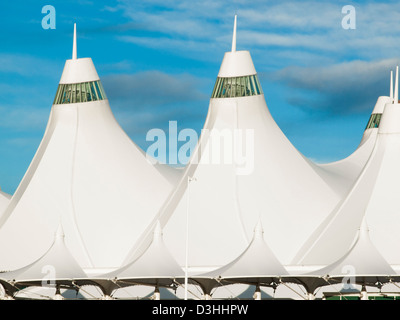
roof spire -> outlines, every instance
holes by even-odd
[[[237,16],[235,13],[234,24],[233,34],[232,45],[232,50],[230,51],[235,52],[236,50],[236,32],[237,20]]]
[[[73,40],[73,44],[72,59],[75,60],[77,59],[77,50],[76,33],[76,23],[74,23],[74,31]]]
[[[391,71],[390,74],[390,99],[392,100],[392,104],[394,99],[393,94],[393,71]]]
[[[395,86],[394,97],[394,101],[397,105],[398,101],[398,88],[399,90],[398,83],[398,74],[399,68],[397,65],[396,70]]]

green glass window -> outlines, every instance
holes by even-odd
[[[262,89],[258,79],[257,75],[250,75],[252,76],[234,77],[225,78],[221,77],[218,77],[215,84],[212,94],[211,98],[225,98],[240,97],[258,95],[263,94]]]
[[[107,99],[104,90],[100,81],[93,81],[91,82],[80,83],[72,84],[60,84],[58,87],[55,98],[53,104],[65,104],[74,103],[87,102]]]
[[[366,129],[374,128],[378,128],[379,126],[380,121],[382,114],[371,114],[370,118],[366,127]]]

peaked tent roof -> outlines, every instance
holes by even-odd
[[[114,290],[125,286],[129,286],[137,284],[156,286],[164,286],[168,287],[174,285],[174,278],[184,278],[184,272],[173,257],[164,243],[162,231],[160,223],[158,221],[153,232],[153,238],[151,243],[144,253],[134,261],[110,273],[94,277],[94,281],[100,286],[105,294],[110,295]]]
[[[328,266],[314,272],[316,274],[329,276],[329,278],[341,278],[347,276],[355,276],[365,278],[371,277],[373,279],[379,278],[379,276],[386,276],[397,274],[376,248],[370,239],[368,227],[365,218],[364,218],[361,225],[356,241],[350,250],[340,259]]]
[[[375,115],[381,115],[383,111],[385,104],[391,102],[392,98],[385,96],[378,97],[378,99],[372,112],[366,128],[364,132],[360,143],[356,150],[352,154],[345,158],[334,162],[328,163],[316,164],[314,168],[320,175],[326,179],[327,183],[345,196],[362,171],[370,156],[374,147],[378,132],[378,126],[369,126],[371,119],[375,117]]]
[[[270,286],[278,283],[278,277],[289,274],[276,257],[264,240],[262,224],[260,220],[254,229],[253,237],[250,243],[244,252],[231,262],[213,271],[195,276],[191,276],[190,278],[201,285],[205,293],[209,294],[211,290],[221,284],[244,283],[244,284]]]
[[[76,278],[82,279],[87,279],[86,273],[82,269],[66,246],[64,240],[64,235],[61,223],[55,235],[53,243],[49,249],[38,259],[32,263],[20,269],[3,273],[0,274],[0,278],[9,282],[16,287],[25,286],[34,286],[43,284],[44,282],[47,286],[52,284],[57,285],[61,284],[66,285],[73,286],[73,280]]]
[[[97,73],[91,58],[79,58],[75,57],[66,61],[44,136],[30,165],[0,220],[0,269],[16,269],[26,265],[46,249],[61,215],[68,245],[81,266],[88,269],[99,268],[118,268],[137,238],[151,221],[174,186],[181,171],[165,165],[153,165],[148,160],[145,153],[128,137],[114,118]],[[7,240],[17,232],[25,236],[15,238],[11,243]]]
[[[168,249],[163,240],[163,235],[160,223],[157,221],[153,234],[153,239],[150,245],[143,254],[134,261],[109,274],[109,276],[117,278],[117,280],[124,280],[135,279],[134,281],[142,279],[152,279],[183,277],[184,273],[182,269],[171,254]]]
[[[261,221],[259,221],[254,229],[253,237],[249,245],[241,255],[228,264],[216,270],[206,274],[210,276],[217,276],[223,279],[244,279],[247,277],[252,278],[256,276],[279,276],[287,274],[286,270],[273,253],[265,241],[263,236],[264,232]]]
[[[386,104],[379,125],[377,138],[375,142],[373,151],[360,175],[348,194],[330,214],[324,222],[320,225],[303,246],[296,258],[295,263],[304,264],[329,264],[338,259],[349,249],[356,236],[358,227],[365,216],[368,220],[371,230],[371,238],[378,250],[391,265],[400,263],[400,253],[395,244],[400,243],[400,236],[396,229],[400,222],[399,214],[400,204],[398,200],[400,175],[399,165],[400,161],[400,104],[392,102]]]
[[[333,172],[347,178],[350,181],[354,181],[358,176],[365,165],[374,147],[375,141],[376,140],[381,116],[387,103],[393,103],[394,99],[393,94],[393,72],[391,72],[390,79],[390,92],[389,96],[382,96],[378,97],[377,101],[372,111],[364,132],[360,143],[357,149],[347,158],[334,162],[317,165],[325,170]]]
[[[371,154],[374,147],[377,136],[380,121],[385,105],[394,101],[393,92],[393,75],[391,71],[390,82],[390,96],[379,96],[373,109],[365,129],[360,143],[356,150],[352,154],[345,158],[331,163],[313,164],[314,168],[318,173],[333,189],[344,197],[346,196],[349,190],[360,174]]]
[[[396,273],[386,260],[382,256],[371,241],[367,224],[364,218],[358,232],[357,238],[351,248],[341,258],[329,265],[315,271],[300,275],[291,275],[282,277],[282,282],[292,282],[300,284],[306,288],[307,292],[313,294],[315,290],[319,287],[330,285],[342,282],[344,278],[354,282],[354,284],[358,284],[370,286],[378,286],[391,281],[392,277],[397,279]]]
[[[295,149],[276,124],[269,111],[257,79],[257,75],[249,51],[234,51],[225,53],[210,103],[208,113],[199,143],[176,188],[167,199],[159,213],[132,249],[124,263],[132,261],[148,244],[151,239],[151,231],[158,219],[164,227],[165,241],[180,265],[184,265],[185,254],[181,247],[185,240],[186,231],[184,226],[187,210],[189,214],[189,266],[211,270],[226,264],[243,252],[250,242],[253,227],[260,214],[263,225],[273,225],[266,236],[269,245],[283,263],[289,262],[297,251],[297,243],[301,243],[325,218],[325,212],[329,212],[341,198],[321,177],[313,168],[310,162]],[[295,243],[286,241],[288,234],[297,239]],[[232,82],[237,83],[236,91],[228,89]],[[297,228],[301,222],[305,228]],[[220,236],[223,231],[224,237]]]

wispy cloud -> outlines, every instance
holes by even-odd
[[[338,2],[335,4],[322,1],[303,1],[300,3],[296,1],[283,1],[279,2],[265,2],[252,9],[250,5],[240,9],[240,16],[244,22],[245,27],[254,28],[265,28],[274,29],[283,28],[287,30],[293,29],[305,31],[310,31],[317,32],[335,27],[341,19],[342,15],[340,10],[343,5]]]
[[[193,127],[198,130],[202,127],[208,107],[209,95],[204,93],[201,89],[204,85],[204,80],[187,74],[172,75],[157,71],[149,71],[132,74],[107,75],[101,79],[111,106],[118,121],[127,133],[138,143],[143,147],[147,131],[153,128],[159,128],[167,130],[169,121],[179,121],[178,126]]]
[[[5,73],[16,74],[22,76],[30,77],[35,76],[47,77],[54,74],[54,70],[58,70],[59,66],[55,63],[51,61],[33,56],[28,55],[16,54],[0,53],[0,73]]]
[[[125,59],[121,61],[113,63],[106,63],[99,65],[98,65],[97,69],[102,71],[109,72],[128,72],[134,68],[134,63],[131,61]]]
[[[180,56],[201,61],[215,61],[215,56],[208,53],[213,52],[224,52],[224,50],[220,44],[207,42],[203,40],[194,40],[181,38],[161,37],[156,38],[149,36],[136,36],[122,35],[117,37],[118,40],[129,43],[132,43],[139,46],[164,51],[173,52],[174,55]],[[208,54],[204,54],[206,50]]]
[[[310,0],[306,1],[283,1],[279,2],[267,1],[254,2],[251,7],[246,1],[196,1],[147,1],[143,3],[127,1],[120,1],[117,7],[129,21],[121,26],[134,23],[136,28],[142,24],[145,34],[138,35],[138,28],[133,33],[128,30],[117,36],[120,41],[130,41],[144,46],[171,51],[182,48],[184,41],[189,46],[181,51],[198,59],[202,57],[191,49],[195,47],[200,54],[218,47],[228,49],[231,37],[234,12],[238,14],[238,46],[253,50],[262,46],[264,50],[273,49],[299,48],[304,51],[319,51],[321,55],[329,55],[339,60],[343,58],[374,59],[386,54],[386,58],[393,56],[397,49],[397,40],[400,36],[400,3],[393,2],[389,3],[371,2],[353,4],[356,10],[356,30],[343,30],[341,23],[343,18],[342,7],[349,4],[347,0],[335,2]],[[296,56],[292,56],[288,63],[296,60]]]
[[[124,107],[129,107],[140,108],[157,105],[162,105],[174,103],[178,103],[208,99],[198,88],[201,82],[201,80],[191,75],[185,74],[175,75],[171,75],[158,71],[147,71],[134,74],[128,74],[108,75],[103,77],[102,81],[105,87],[109,100],[119,103],[122,101],[129,103]]]
[[[270,80],[279,81],[286,84],[292,90],[288,90],[287,101],[291,104],[308,110],[326,112],[330,114],[350,114],[371,111],[371,102],[376,100],[378,96],[385,95],[389,95],[390,70],[394,70],[400,61],[399,59],[386,59],[372,62],[362,61],[354,61],[336,64],[325,67],[289,67],[274,73],[270,74]]]
[[[31,106],[23,106],[9,105],[11,106],[0,105],[0,111],[1,117],[0,124],[0,128],[7,129],[9,134],[10,130],[14,132],[44,132],[49,115],[50,111],[50,108],[39,108]]]

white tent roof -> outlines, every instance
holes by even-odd
[[[303,274],[297,274],[285,275],[280,279],[284,282],[300,284],[304,286],[308,293],[313,294],[317,288],[343,282],[354,281],[352,284],[357,284],[375,286],[380,285],[393,279],[398,279],[397,274],[376,248],[370,239],[368,228],[365,217],[358,231],[357,237],[350,249],[341,257],[336,261],[327,266],[314,271]]]
[[[288,140],[274,121],[269,111],[263,94],[225,98],[211,98],[207,118],[197,147],[177,187],[167,200],[156,218],[132,249],[125,262],[131,261],[146,247],[151,239],[151,231],[158,218],[165,230],[165,241],[180,265],[184,265],[185,255],[182,245],[186,240],[186,215],[189,211],[189,265],[204,270],[219,267],[226,264],[243,252],[250,242],[253,228],[260,215],[264,225],[274,226],[266,235],[266,240],[281,262],[288,263],[299,249],[298,245],[319,225],[340,199],[340,195],[335,192],[313,168],[310,162],[299,153]],[[257,76],[249,51],[232,51],[225,55],[220,71],[221,76],[235,78]],[[229,156],[241,151],[245,158],[229,160]],[[223,154],[227,150],[226,159],[219,161],[213,156]],[[230,150],[222,145],[218,146],[221,139],[231,146]],[[288,235],[297,241],[287,241]],[[233,138],[236,133],[242,140]],[[191,178],[195,179],[188,183]]]
[[[18,282],[26,283],[39,284],[43,281],[66,280],[71,280],[77,278],[83,279],[87,277],[85,273],[66,246],[64,240],[64,235],[61,223],[54,236],[54,240],[50,248],[38,259],[32,263],[20,269],[13,271],[2,273],[0,275],[2,279]]]
[[[230,263],[218,269],[202,275],[200,275],[215,278],[219,277],[223,279],[249,279],[248,282],[254,282],[253,278],[273,277],[277,277],[288,274],[286,270],[273,253],[265,241],[263,236],[264,232],[261,221],[259,221],[254,229],[253,237],[249,245],[243,253]]]
[[[363,139],[357,149],[349,156],[341,160],[324,164],[317,164],[317,168],[323,169],[321,171],[317,169],[321,176],[326,177],[327,182],[331,185],[336,187],[337,190],[342,192],[344,196],[349,190],[361,172],[369,158],[374,147],[378,131],[376,128],[367,130],[364,134],[365,139]]]
[[[360,143],[356,150],[349,156],[343,159],[329,163],[313,164],[314,168],[323,179],[339,194],[344,198],[353,184],[358,177],[364,167],[370,156],[374,147],[378,132],[378,128],[374,126],[370,126],[370,121],[382,114],[386,103],[393,103],[392,75],[391,74],[390,88],[391,92],[390,96],[380,96],[377,100],[365,129]],[[376,124],[375,120],[373,123]]]
[[[391,74],[390,89],[391,93],[390,96],[380,96],[377,100],[365,129],[360,143],[356,150],[349,156],[343,159],[329,163],[316,164],[312,163],[313,167],[324,180],[339,194],[343,197],[345,197],[367,162],[371,154],[374,147],[378,132],[378,128],[374,126],[369,126],[372,119],[378,115],[380,116],[383,112],[385,105],[393,102],[393,95],[392,76]]]
[[[312,273],[323,276],[329,275],[331,277],[354,276],[356,275],[361,276],[384,276],[393,275],[397,274],[376,248],[370,239],[368,227],[365,219],[363,219],[356,241],[348,252],[342,257],[335,262]]]
[[[200,274],[189,277],[195,284],[200,285],[205,294],[211,294],[212,289],[222,284],[241,283],[253,285],[264,285],[268,286],[274,283],[278,282],[279,277],[288,274],[286,270],[276,257],[264,240],[262,224],[260,220],[254,229],[253,237],[247,248],[238,257],[228,264],[210,272]]]
[[[378,250],[391,265],[400,264],[400,252],[397,248],[396,244],[400,243],[400,235],[397,229],[400,224],[400,201],[398,200],[400,175],[399,165],[400,161],[400,105],[396,103],[387,103],[383,112],[373,150],[358,178],[347,195],[330,214],[324,222],[316,230],[307,241],[297,256],[296,262],[300,264],[326,265],[332,263],[341,257],[350,247],[356,236],[358,228],[364,216],[368,219],[372,240]]]
[[[72,103],[59,103],[52,106],[50,116],[43,139],[27,171],[0,220],[0,269],[15,269],[26,265],[46,249],[52,238],[52,233],[61,217],[66,235],[67,244],[76,257],[80,265],[86,269],[119,267],[138,237],[150,223],[174,186],[181,172],[165,165],[154,165],[149,162],[144,151],[132,142],[114,118],[107,99],[104,95],[102,99]],[[87,82],[88,86],[99,78],[90,58],[76,59],[66,61],[59,88],[63,90],[75,90],[75,83]],[[17,232],[24,237],[14,237]]]
[[[161,278],[175,278],[184,276],[184,272],[169,251],[163,240],[163,235],[160,223],[157,221],[153,234],[153,239],[150,245],[142,255],[132,262],[118,269],[107,275],[108,278],[115,278],[118,280],[125,280],[134,279],[138,280],[142,278],[154,279]]]
[[[174,284],[174,278],[184,278],[184,272],[170,253],[163,241],[161,226],[157,221],[153,234],[152,242],[143,254],[135,260],[128,264],[112,272],[94,277],[93,281],[99,285],[105,295],[111,295],[113,291],[119,288],[136,284],[160,286],[170,286]]]
[[[368,159],[371,153],[374,146],[378,131],[378,128],[373,127],[371,128],[366,128],[364,132],[360,143],[357,149],[348,157],[344,159],[330,163],[323,164],[319,164],[323,169],[336,173],[353,181],[355,180],[361,171]],[[371,116],[377,114],[383,114],[384,106],[392,101],[389,96],[380,96],[377,101],[371,113]]]

